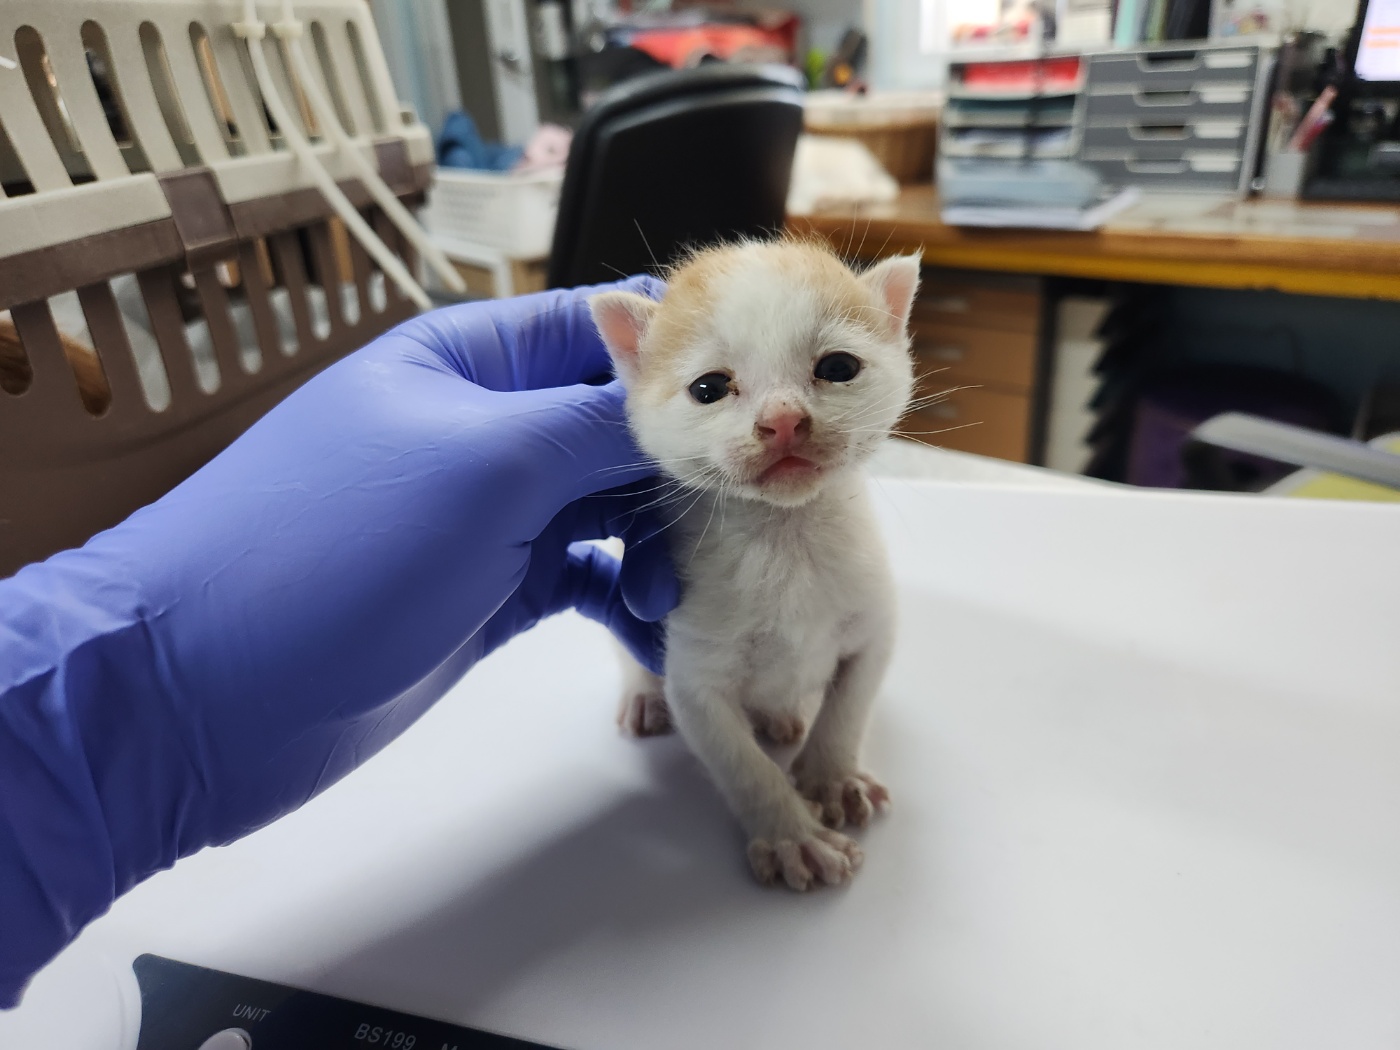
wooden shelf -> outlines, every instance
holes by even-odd
[[[920,250],[927,266],[1235,289],[1272,289],[1290,293],[1400,301],[1400,207],[1371,205],[1342,205],[1261,201],[1247,202],[1149,197],[1096,233],[958,228],[941,223],[934,186],[905,186],[897,202],[791,217],[791,229],[820,233],[846,254],[868,257]]]

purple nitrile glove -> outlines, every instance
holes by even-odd
[[[588,288],[447,308],[412,320],[311,379],[195,475],[160,500],[89,542],[0,582],[0,1006],[13,1006],[29,977],[131,886],[204,846],[229,842],[300,806],[395,739],[484,655],[550,614],[572,607],[605,624],[645,665],[660,668],[662,619],[679,597],[665,542],[645,542],[656,526],[645,513],[653,468],[631,444],[623,398],[587,310]],[[630,541],[622,565],[586,541],[612,535]],[[635,277],[616,286],[656,296],[660,282]]]

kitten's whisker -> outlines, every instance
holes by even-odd
[[[650,537],[652,539],[669,529],[686,516],[699,502],[705,496],[705,490],[700,490],[693,501],[670,522],[665,525]]]
[[[706,536],[711,523],[713,522],[715,511],[721,499],[716,499],[712,506],[710,514],[688,562],[687,567],[693,564],[694,559],[698,554]]]
[[[673,480],[667,479],[659,484],[645,489],[619,492],[602,492],[590,494],[589,498],[615,498],[622,499],[634,497],[661,490],[676,484]]]
[[[634,225],[642,239],[656,272],[660,273],[663,269],[658,262],[652,249],[647,240],[638,220],[634,217]]]
[[[630,463],[617,464],[597,469],[585,476],[589,478],[599,475],[610,473],[618,473],[649,466],[655,467],[659,473],[663,473],[664,469],[659,463],[650,459],[644,459]],[[688,457],[675,457],[674,462],[704,461],[705,456],[690,456]]]
[[[709,468],[702,468],[688,474],[681,478],[670,479],[657,488],[675,487],[676,491],[658,498],[634,510],[640,512],[670,502],[678,502],[693,490],[689,483],[703,476]],[[705,490],[701,489],[701,494]]]
[[[980,420],[940,429],[927,431],[899,431],[900,436],[907,437],[930,436],[946,433],[983,424]]]

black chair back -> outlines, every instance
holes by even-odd
[[[549,270],[551,288],[599,283],[640,272],[659,272],[688,248],[738,236],[770,236],[781,230],[796,142],[802,127],[802,80],[796,72],[785,67],[711,64],[684,71],[667,71],[630,80],[610,89],[583,118],[574,139],[565,175]]]

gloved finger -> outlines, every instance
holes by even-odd
[[[660,623],[645,620],[634,615],[623,598],[622,567],[612,555],[593,544],[576,543],[570,546],[560,588],[556,595],[560,609],[571,606],[586,617],[604,625],[639,663],[658,674],[663,673],[664,655],[664,628]]]
[[[498,468],[514,477],[534,479],[538,491],[548,491],[552,505],[547,508],[550,517],[575,500],[652,476],[657,468],[634,444],[625,418],[625,390],[616,380],[601,386],[581,385],[511,394],[512,428],[508,447],[499,449]]]
[[[651,622],[664,618],[679,602],[680,590],[666,532],[672,520],[665,512],[667,505],[683,497],[677,494],[673,483],[654,476],[626,486],[586,496],[575,504],[571,539],[577,541],[617,537],[626,544],[621,573],[623,597],[630,611],[640,619]]]
[[[620,580],[623,599],[632,615],[643,621],[656,622],[668,615],[679,603],[681,592],[673,561],[665,523],[650,509],[633,515],[631,523],[621,533],[625,548],[620,573]]]
[[[626,290],[658,299],[666,286],[655,278],[641,274],[616,283],[550,291],[511,299],[462,304],[427,313],[401,326],[396,333],[424,346],[465,379],[495,391],[535,390],[598,381],[612,375],[612,365],[588,311],[588,298],[605,290]]]

